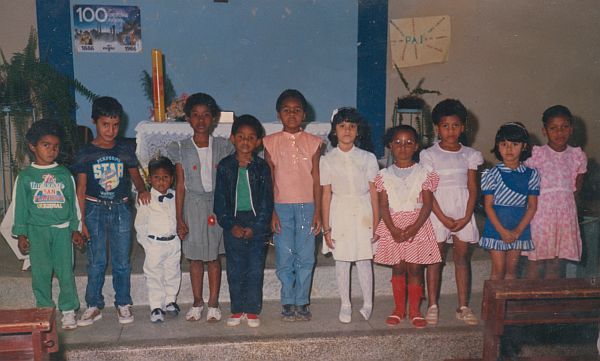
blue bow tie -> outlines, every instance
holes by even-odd
[[[158,202],[163,202],[164,198],[171,199],[172,199],[174,195],[172,193],[168,193],[164,195],[159,195],[158,200],[160,201]]]

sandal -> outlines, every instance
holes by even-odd
[[[197,307],[193,306],[190,309],[187,313],[185,317],[187,321],[199,321],[201,318],[202,313],[204,306],[202,305]]]
[[[412,326],[418,329],[426,328],[427,322],[422,316],[418,315],[411,319]]]
[[[438,323],[439,315],[439,309],[437,305],[433,305],[428,308],[425,318],[426,322],[431,325],[435,325]]]
[[[478,320],[477,316],[474,314],[470,308],[466,306],[462,306],[457,310],[456,315],[456,316],[458,320],[462,320],[464,322],[468,325],[477,325],[479,321]]]
[[[404,314],[400,314],[395,311],[395,312],[388,316],[385,321],[387,325],[394,326],[395,326],[401,323],[401,322],[404,318]]]

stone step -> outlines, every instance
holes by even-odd
[[[3,289],[0,293],[0,304],[2,308],[26,308],[35,306],[33,295],[31,291],[31,278],[20,276],[0,276],[0,283]],[[319,266],[315,268],[311,295],[311,299],[338,298],[338,293],[334,266]],[[391,268],[374,264],[374,291],[376,296],[391,295],[390,279],[391,275]],[[476,292],[480,292],[483,288],[483,283],[489,276],[491,267],[489,259],[472,260],[472,289]],[[280,283],[273,268],[266,268],[264,274],[263,300],[280,300]],[[147,292],[144,275],[139,273],[133,273],[131,277],[131,294],[134,305],[144,305],[148,304]],[[453,263],[449,261],[444,270],[442,279],[441,294],[456,294],[456,288]],[[188,272],[183,272],[181,287],[178,299],[178,303],[192,303],[193,299]],[[103,291],[106,305],[112,305],[114,301],[114,291],[112,285],[112,275],[106,275]],[[80,302],[84,305],[87,276],[77,274],[76,281]],[[220,302],[229,302],[229,290],[225,271],[223,271],[220,298]],[[352,284],[351,288],[353,296],[359,296],[361,292],[355,267],[352,267]],[[53,285],[53,299],[58,300],[58,282],[54,278]],[[208,294],[208,284],[207,277],[205,273],[204,290],[205,299]]]

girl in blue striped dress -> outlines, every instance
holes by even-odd
[[[526,129],[521,123],[511,122],[501,126],[495,137],[495,146],[492,151],[501,162],[483,173],[481,185],[487,217],[481,239],[479,243],[483,248],[489,250],[492,258],[492,280],[515,279],[518,260],[521,251],[534,249],[529,224],[535,214],[540,187],[540,178],[536,170],[525,166],[521,163],[531,155],[531,148],[529,142],[529,135]]]

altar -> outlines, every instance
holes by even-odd
[[[167,146],[172,142],[191,137],[194,133],[188,122],[159,122],[143,121],[138,123],[135,128],[136,136],[136,154],[142,166],[146,167],[150,159],[159,155],[166,155]],[[305,130],[322,138],[327,143],[327,136],[331,128],[330,123],[316,122],[311,122],[306,126]],[[219,123],[211,135],[217,137],[223,137],[228,138],[230,135],[232,123]],[[283,130],[281,122],[264,122],[262,124],[267,135]]]

